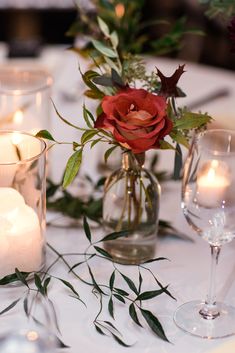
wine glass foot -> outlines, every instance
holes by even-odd
[[[235,307],[230,306],[220,302],[216,303],[219,311],[219,315],[214,318],[205,319],[200,313],[200,312],[205,304],[200,301],[192,301],[184,304],[179,307],[176,311],[174,315],[174,321],[177,326],[184,331],[198,337],[210,339],[221,338],[230,336],[235,334]]]

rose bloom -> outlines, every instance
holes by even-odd
[[[136,154],[141,153],[153,148],[160,148],[160,142],[165,136],[169,134],[173,127],[173,122],[166,116],[166,98],[150,93],[143,89],[130,89],[123,90],[113,96],[105,96],[101,102],[103,112],[97,119],[95,123],[95,128],[108,130],[112,132],[114,139],[120,143],[124,147],[132,150],[132,152]]]

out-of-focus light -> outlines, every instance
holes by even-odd
[[[122,18],[123,17],[125,13],[125,9],[124,4],[120,3],[118,3],[115,7],[115,11],[116,15],[118,18]]]

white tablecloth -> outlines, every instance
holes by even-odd
[[[160,217],[170,221],[178,228],[191,236],[195,242],[190,242],[168,238],[158,241],[156,256],[164,256],[171,260],[154,263],[149,266],[164,284],[170,284],[169,289],[177,299],[177,302],[164,295],[147,302],[145,308],[151,310],[160,320],[171,343],[166,343],[157,338],[147,327],[141,329],[134,324],[129,317],[126,307],[119,303],[116,307],[116,325],[124,334],[125,341],[134,345],[129,348],[122,347],[110,338],[99,335],[91,324],[98,310],[97,300],[91,292],[91,289],[69,275],[62,264],[56,267],[55,273],[71,282],[87,304],[87,309],[78,301],[68,296],[65,289],[58,285],[52,287],[49,295],[55,304],[58,312],[59,321],[64,342],[70,346],[69,353],[76,353],[84,351],[102,353],[108,350],[112,353],[118,352],[165,353],[205,353],[214,348],[220,349],[222,345],[230,343],[235,346],[235,339],[227,339],[210,341],[196,338],[184,333],[176,327],[173,321],[173,313],[178,306],[188,300],[205,298],[208,283],[210,258],[208,245],[193,233],[184,219],[180,207],[180,184],[176,182],[170,182],[163,185]],[[182,76],[180,87],[189,95],[181,105],[188,104],[216,90],[220,87],[228,89],[230,93],[228,97],[222,98],[203,106],[202,109],[215,117],[214,125],[235,128],[235,73],[201,66],[193,64],[186,64],[187,73]],[[54,85],[52,97],[58,109],[63,116],[80,125],[84,125],[82,116],[83,88],[78,70],[78,58],[74,53],[66,51],[62,48],[53,48],[49,47],[44,50],[40,59],[34,62],[47,66],[54,76]],[[235,306],[235,288],[234,284],[235,268],[235,242],[224,246],[218,271],[217,284],[218,297]],[[88,244],[81,228],[69,229],[47,227],[47,240],[57,249],[62,252],[82,252]],[[66,159],[71,151],[66,147],[58,146],[53,152],[51,158],[51,173],[54,179],[59,180],[65,165]],[[78,139],[78,132],[64,125],[52,110],[52,130],[57,140],[72,141]],[[95,258],[91,265],[99,283],[106,283],[110,277],[113,267]],[[100,152],[94,149],[84,161],[83,172],[88,173],[93,177],[97,177],[96,162]],[[170,76],[179,63],[170,60],[158,59],[149,61],[149,67],[157,66],[161,70]],[[169,168],[172,163],[172,153],[164,151],[164,158],[161,157],[159,168]],[[123,272],[133,279],[138,278],[136,267],[119,265]],[[156,289],[155,285],[151,278],[145,275],[146,290]],[[81,267],[79,273],[86,279],[90,278],[85,267]],[[102,235],[102,230],[93,230],[93,236],[97,238]],[[80,58],[80,65],[83,70],[86,66],[86,62]],[[108,312],[104,312],[101,318],[110,320]],[[2,62],[6,62],[3,46],[1,58]],[[48,263],[54,258],[49,250],[48,255]],[[228,353],[230,348],[226,346],[222,351]],[[69,260],[76,262],[73,257]]]

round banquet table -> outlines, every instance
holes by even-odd
[[[235,352],[235,337],[217,340],[206,340],[190,336],[177,328],[173,321],[173,314],[177,307],[186,301],[205,298],[208,284],[210,259],[209,246],[188,227],[180,208],[180,182],[171,181],[163,183],[160,217],[170,221],[177,228],[188,235],[194,241],[187,241],[169,237],[158,240],[156,256],[165,256],[171,261],[160,261],[148,265],[163,284],[169,284],[169,289],[177,300],[173,300],[164,294],[145,303],[145,308],[152,311],[160,320],[171,343],[164,342],[154,335],[146,325],[142,329],[134,324],[129,317],[127,307],[117,302],[115,313],[115,324],[124,335],[123,340],[134,345],[129,348],[122,347],[112,339],[98,334],[92,324],[98,309],[97,301],[90,288],[73,277],[61,263],[53,269],[53,274],[70,281],[88,306],[86,308],[78,301],[70,297],[64,287],[56,283],[50,288],[49,295],[55,305],[63,340],[69,346],[68,353],[78,353],[83,351],[101,353],[108,351],[112,353],[120,352],[163,353],[224,353]],[[210,102],[198,105],[196,111],[202,110],[213,116],[214,120],[212,126],[235,129],[235,73],[190,63],[186,63],[185,71],[180,82],[180,87],[187,93],[187,97],[178,101],[181,106],[190,105],[220,90],[225,90],[228,94]],[[45,47],[39,59],[12,61],[11,64],[38,65],[46,67],[52,74],[54,78],[52,98],[62,116],[83,127],[82,107],[84,100],[83,94],[84,88],[78,70],[78,62],[84,72],[88,64],[71,51],[66,51],[63,47]],[[223,247],[218,270],[217,281],[218,298],[235,306],[235,241]],[[61,228],[48,226],[47,231],[47,239],[59,252],[83,252],[87,245],[87,241],[82,228]],[[50,176],[56,181],[60,180],[66,161],[72,150],[66,146],[57,146],[52,152],[50,158]],[[51,131],[58,141],[76,141],[79,137],[79,133],[61,122],[52,109]],[[100,155],[99,149],[87,150],[81,173],[88,174],[93,178],[98,178],[97,161]],[[112,265],[95,257],[91,264],[92,268],[99,283],[107,283],[113,269]],[[147,58],[147,65],[149,69],[157,67],[169,77],[181,62],[163,58]],[[165,151],[160,153],[159,169],[171,170],[173,157],[172,152]],[[135,267],[118,265],[122,272],[137,281],[138,273]],[[152,279],[145,273],[145,290],[157,289]],[[5,53],[5,48],[3,44],[0,48],[1,64],[8,63]],[[92,238],[97,239],[103,235],[102,229],[92,229]],[[85,279],[90,279],[86,268],[81,266],[78,273]],[[53,254],[48,249],[47,260],[49,264],[53,260]],[[103,320],[111,320],[107,310],[102,315]],[[94,103],[86,102],[90,110],[95,107]],[[68,261],[75,262],[72,256]]]

